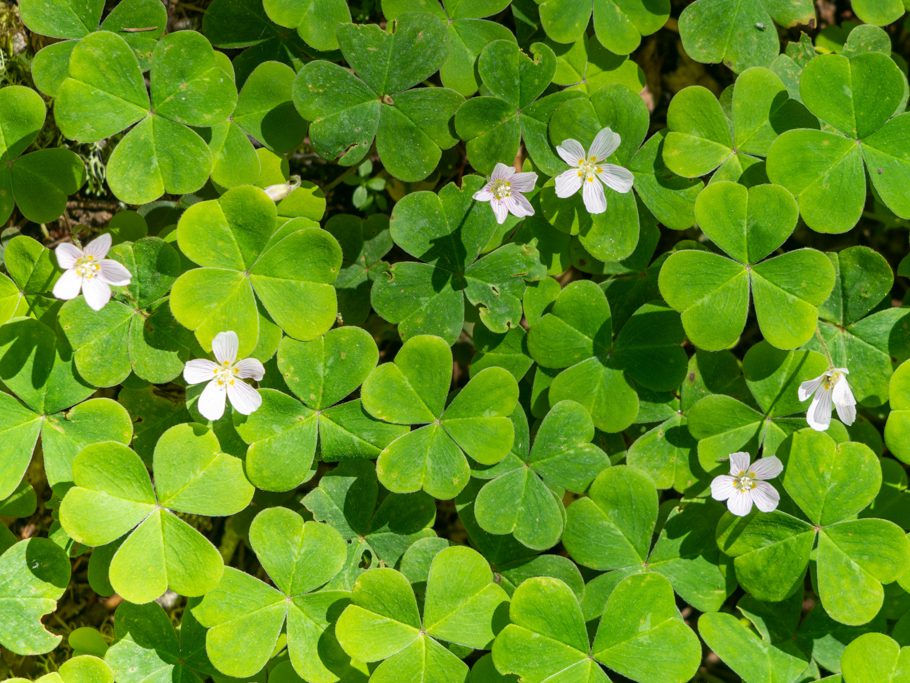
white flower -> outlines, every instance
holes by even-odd
[[[633,185],[634,178],[631,172],[620,166],[603,162],[620,146],[621,136],[607,127],[598,132],[587,154],[579,142],[573,139],[564,140],[557,148],[558,154],[571,168],[555,178],[556,195],[561,198],[568,198],[583,188],[583,200],[588,213],[597,214],[606,212],[607,204],[602,184],[620,193],[628,193]]]
[[[56,247],[55,252],[58,263],[65,271],[58,280],[53,289],[54,297],[65,300],[74,299],[82,292],[89,307],[96,311],[100,310],[109,302],[111,295],[110,285],[123,286],[130,284],[132,274],[121,264],[116,261],[105,258],[111,247],[111,235],[103,234],[86,245],[83,251],[70,243],[63,243]]]
[[[232,331],[218,333],[214,338],[212,344],[213,351],[218,363],[205,359],[198,359],[187,361],[182,375],[188,384],[208,383],[198,398],[197,406],[201,414],[210,421],[218,420],[223,415],[227,397],[235,410],[244,415],[249,415],[260,407],[262,400],[257,390],[241,380],[251,378],[260,381],[264,375],[265,369],[259,360],[250,357],[236,362],[239,342],[237,335]]]
[[[775,456],[761,458],[750,466],[750,454],[743,452],[730,454],[730,474],[716,476],[711,484],[711,494],[714,499],[720,501],[726,500],[729,511],[736,516],[746,516],[751,510],[753,503],[763,512],[772,512],[779,504],[779,495],[775,488],[766,481],[779,475],[783,469],[781,461]]]
[[[276,202],[280,201],[287,197],[291,192],[300,187],[301,183],[300,177],[295,175],[288,182],[267,186],[264,190],[269,197],[271,199]]]
[[[491,175],[490,181],[479,191],[474,194],[472,198],[477,201],[490,202],[493,211],[499,224],[503,224],[509,213],[520,218],[534,215],[534,210],[523,194],[533,190],[538,178],[537,174],[532,172],[517,172],[511,167],[501,163],[497,163]]]
[[[830,426],[832,402],[839,418],[846,425],[852,425],[856,417],[856,401],[846,378],[849,373],[846,368],[830,368],[825,373],[811,380],[802,383],[798,390],[799,401],[805,401],[813,397],[807,413],[807,423],[814,429],[818,431],[825,431]]]

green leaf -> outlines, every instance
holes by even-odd
[[[653,483],[648,476],[626,466],[617,466],[603,470],[591,486],[588,497],[577,500],[568,507],[563,543],[573,559],[584,566],[600,570],[607,570],[639,565],[647,559],[651,538],[657,518],[657,494]]]
[[[699,633],[712,650],[729,666],[747,680],[781,681],[798,679],[808,666],[808,657],[797,649],[786,643],[775,643],[765,637],[761,637],[734,615],[719,612],[700,615],[698,622]]]
[[[594,31],[599,41],[609,50],[617,54],[628,54],[637,48],[643,36],[649,35],[661,28],[669,15],[669,2],[653,2],[612,0],[589,2],[570,2],[566,0],[543,0],[540,9],[541,23],[548,36],[558,43],[571,43],[581,38],[593,14]]]
[[[278,588],[274,588],[235,569],[227,568],[221,582],[192,612],[209,629],[206,635],[206,651],[217,668],[234,676],[249,676],[258,672],[270,658],[285,622],[290,660],[296,672],[308,679],[331,680],[331,671],[348,664],[340,653],[329,626],[330,615],[347,603],[347,593],[319,588],[333,578],[342,568],[345,557],[345,543],[336,530],[319,522],[306,522],[297,514],[285,508],[267,508],[257,515],[250,528],[250,542],[261,563]],[[235,646],[236,636],[248,630],[256,635],[241,652]]]
[[[539,683],[546,680],[557,680],[559,676],[589,683],[601,683],[609,680],[605,673],[589,656],[590,646],[583,613],[575,595],[567,585],[558,579],[541,577],[528,579],[520,584],[513,595],[509,608],[510,623],[497,637],[491,652],[497,669],[506,673],[514,673],[530,683]]]
[[[621,674],[636,680],[688,681],[695,674],[701,659],[701,648],[697,636],[684,622],[677,609],[671,584],[665,578],[652,574],[629,576],[620,582],[610,595],[593,643],[594,658]]]
[[[854,246],[829,255],[835,268],[837,283],[830,297],[820,309],[822,317],[833,322],[846,326],[858,321],[876,307],[889,292],[894,282],[894,276],[888,263],[880,254],[865,246]]]
[[[22,21],[28,28],[36,33],[53,38],[79,38],[95,30],[99,24],[104,6],[102,0],[64,0],[60,2],[53,0],[25,0],[20,6]]]
[[[13,545],[0,556],[0,643],[12,652],[22,655],[36,655],[52,651],[61,640],[61,636],[50,633],[41,623],[41,617],[56,610],[57,601],[63,596],[70,579],[70,564],[66,553],[49,539],[33,538],[21,541]]]
[[[783,26],[809,23],[815,20],[815,8],[811,0],[797,0],[793,2],[781,2],[777,0],[762,0],[755,2],[747,0],[699,0],[684,10],[680,17],[680,33],[686,53],[697,61],[705,63],[724,63],[738,73],[751,66],[769,66],[780,51],[778,36],[772,20]]]
[[[133,51],[123,38],[111,32],[99,31],[86,36],[77,43],[70,56],[67,77],[58,87],[54,108],[55,120],[65,136],[83,142],[95,142],[118,133],[147,116],[150,104],[139,63]]]
[[[910,413],[910,362],[904,362],[894,373],[890,382],[890,400],[891,412],[888,417],[884,431],[885,442],[894,456],[903,462],[907,462],[910,457]]]
[[[845,683],[870,683],[881,680],[900,680],[910,674],[910,648],[902,647],[889,636],[879,633],[868,633],[860,636],[849,643],[844,651],[841,663]]]
[[[866,445],[855,443],[837,444],[825,433],[806,429],[796,433],[793,437],[788,464],[783,481],[785,489],[813,524],[826,525],[852,517],[872,502],[881,487],[881,470],[874,453]]]
[[[232,119],[242,130],[272,150],[279,153],[290,151],[299,145],[305,135],[306,125],[295,109],[290,95],[296,74],[290,67],[279,62],[269,61],[261,64],[251,73],[242,87]]]
[[[342,0],[329,0],[329,2],[318,2],[314,0],[306,0],[303,4],[285,0],[265,0],[264,8],[270,19],[280,26],[296,28],[301,37],[307,44],[320,51],[338,49],[338,42],[334,35],[338,27],[351,21],[351,15],[347,4]]]
[[[342,53],[357,76],[334,64],[319,60],[308,63],[298,74],[294,84],[294,103],[301,115],[310,122],[310,138],[317,152],[327,158],[337,158],[344,166],[359,163],[370,148],[374,137],[380,159],[391,174],[404,181],[422,180],[432,172],[441,158],[441,151],[456,143],[449,130],[449,120],[464,99],[457,92],[444,88],[410,88],[426,79],[437,70],[445,56],[445,27],[434,18],[415,13],[406,15],[394,25],[394,33],[384,31],[374,24],[340,26],[336,34]],[[406,149],[398,143],[405,138],[410,141]],[[352,141],[350,130],[358,131]]]
[[[182,216],[177,229],[178,243],[186,255],[202,267],[185,273],[178,278],[172,289],[171,308],[177,321],[195,331],[198,340],[207,348],[217,332],[233,329],[240,338],[239,356],[243,357],[255,348],[259,334],[259,322],[254,293],[277,324],[292,337],[311,340],[327,331],[335,320],[337,304],[333,283],[341,265],[341,249],[331,235],[310,225],[306,219],[295,219],[276,231],[277,209],[262,189],[246,186],[230,190],[219,199],[196,204]],[[302,306],[293,302],[307,302]]]

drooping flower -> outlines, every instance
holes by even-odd
[[[727,507],[732,514],[745,517],[751,510],[753,503],[761,512],[772,512],[779,504],[779,494],[775,488],[766,481],[779,475],[783,469],[781,461],[775,456],[760,458],[750,465],[750,454],[743,452],[737,452],[730,455],[730,474],[716,476],[711,484],[711,495],[715,500],[727,502]]]
[[[849,373],[846,368],[829,368],[825,373],[811,380],[802,383],[798,390],[799,401],[805,401],[812,397],[812,401],[807,412],[807,421],[810,427],[818,431],[826,431],[830,425],[832,405],[836,410],[839,419],[846,425],[852,425],[856,417],[856,401],[846,377]]]
[[[56,298],[67,300],[73,299],[82,293],[88,306],[98,312],[109,302],[111,295],[110,286],[127,286],[131,280],[131,273],[119,262],[105,258],[111,247],[112,240],[110,234],[102,234],[81,249],[70,243],[62,243],[56,247],[55,253],[59,266],[65,270],[53,288],[53,293]]]
[[[608,127],[599,131],[587,152],[577,140],[571,139],[564,140],[557,148],[557,153],[571,168],[555,178],[556,195],[561,198],[571,197],[581,188],[585,207],[591,215],[606,212],[607,204],[603,184],[619,193],[628,193],[633,185],[634,178],[631,172],[623,167],[603,162],[620,146],[621,137]]]
[[[300,176],[291,176],[290,181],[283,183],[275,184],[268,186],[264,189],[269,198],[276,202],[280,201],[284,199],[295,190],[301,186],[301,181]]]
[[[208,383],[199,396],[197,406],[201,414],[210,421],[218,420],[224,414],[226,399],[230,400],[232,407],[241,414],[248,415],[257,410],[262,402],[261,396],[255,388],[240,380],[247,379],[262,380],[265,370],[261,362],[254,358],[248,358],[237,361],[239,341],[235,332],[227,331],[218,333],[213,339],[212,347],[217,363],[207,359],[195,359],[187,362],[182,375],[188,384]]]
[[[532,172],[517,172],[511,167],[501,163],[497,163],[487,184],[472,196],[477,201],[490,202],[493,211],[499,224],[504,223],[509,213],[520,218],[534,215],[534,209],[523,194],[533,190],[538,178],[537,174]]]

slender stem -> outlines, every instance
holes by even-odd
[[[833,359],[828,346],[825,340],[821,334],[820,330],[817,326],[814,333],[818,339],[827,358],[829,365],[829,367],[834,368],[835,366]]]
[[[327,194],[331,190],[341,183],[343,180],[357,171],[358,166],[354,166],[348,167],[345,171],[323,188],[323,192]]]

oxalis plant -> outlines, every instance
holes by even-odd
[[[21,0],[0,12],[0,678],[65,683],[200,681],[436,683],[910,682],[910,329],[908,236],[910,224],[909,0],[134,0]]]

